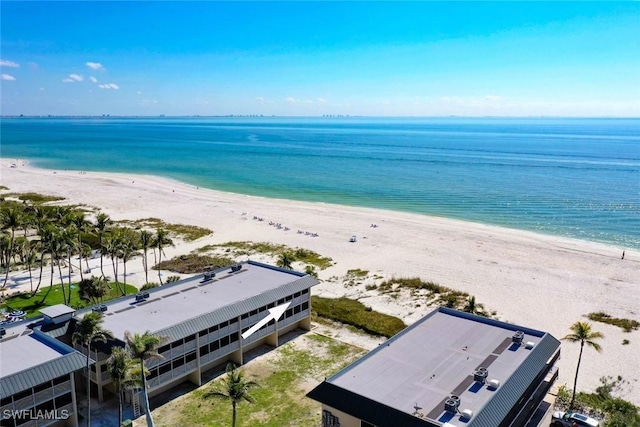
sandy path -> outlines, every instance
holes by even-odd
[[[155,217],[171,222],[202,226],[216,231],[213,235],[188,244],[182,243],[167,250],[167,255],[183,254],[206,244],[240,240],[265,241],[310,249],[333,259],[337,264],[319,273],[325,281],[313,291],[324,296],[346,295],[360,298],[376,310],[398,316],[410,324],[430,309],[406,296],[395,299],[365,290],[365,284],[344,288],[342,280],[326,280],[344,276],[349,269],[363,269],[382,276],[420,277],[473,295],[490,310],[495,310],[501,319],[550,332],[559,338],[567,334],[571,325],[590,312],[605,311],[613,316],[640,320],[640,252],[627,249],[625,259],[620,259],[623,248],[461,221],[381,210],[271,199],[213,191],[151,176],[37,169],[12,159],[1,159],[0,184],[16,192],[30,191],[63,196],[70,203],[82,203],[100,208],[116,220]],[[640,405],[640,330],[626,334],[616,327],[594,323],[594,328],[605,334],[600,355],[591,350],[585,350],[579,384],[580,389],[593,389],[603,375],[621,376],[629,381],[621,395]],[[572,384],[579,346],[565,343],[562,350],[560,381]],[[141,263],[138,259],[128,263],[129,281],[139,285],[144,282]],[[12,287],[25,286],[25,275],[16,274]],[[269,226],[271,221],[290,227],[288,231]],[[318,237],[299,234],[297,230],[318,233]],[[358,242],[349,244],[349,236],[358,235]],[[253,216],[262,217],[265,221],[255,221]],[[631,342],[622,346],[623,338]]]

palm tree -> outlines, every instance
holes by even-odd
[[[6,262],[6,272],[3,288],[7,286],[11,260],[13,253],[13,247],[15,239],[15,230],[22,226],[22,210],[16,206],[12,206],[8,208],[0,211],[0,225],[2,229],[10,229],[11,233],[9,251],[8,250],[9,256]]]
[[[95,227],[98,232],[99,239],[100,255],[100,268],[102,277],[105,278],[103,267],[103,235],[107,228],[111,224],[111,220],[108,215],[103,213],[99,213],[96,217],[96,222]]]
[[[153,238],[153,233],[146,230],[141,230],[139,235],[140,247],[143,251],[143,266],[145,273],[145,284],[148,283],[148,249],[152,246]]]
[[[223,382],[223,388],[220,389],[215,386],[209,391],[204,394],[204,398],[217,398],[231,401],[232,407],[232,427],[236,427],[237,411],[237,404],[244,400],[250,403],[255,403],[256,399],[249,393],[250,389],[259,386],[255,381],[246,381],[241,371],[237,370],[233,363],[228,363],[226,370],[227,375]]]
[[[130,331],[125,331],[125,341],[130,352],[133,358],[139,360],[140,366],[140,371],[147,425],[149,427],[153,427],[153,420],[150,408],[147,391],[145,370],[144,361],[152,359],[162,359],[163,357],[158,353],[157,349],[166,339],[152,334],[149,330],[142,334],[136,333],[132,334]]]
[[[86,219],[84,212],[77,210],[69,214],[66,220],[69,225],[72,225],[77,233],[77,239],[78,239],[76,248],[78,249],[79,253],[79,259],[80,277],[82,281],[84,279],[82,267],[83,251],[82,233],[88,229],[89,223]]]
[[[90,417],[90,397],[91,399],[90,386],[91,382],[89,365],[90,357],[91,343],[95,341],[105,342],[109,339],[113,337],[111,332],[102,328],[103,318],[101,313],[93,312],[86,313],[81,321],[76,324],[76,330],[72,336],[72,341],[74,345],[81,344],[87,348],[86,357],[87,399],[87,426],[91,426]]]
[[[158,250],[158,264],[162,263],[161,262],[161,258],[164,253],[164,246],[174,246],[173,242],[166,230],[159,228],[156,232],[156,237],[153,243],[154,248]],[[162,269],[158,268],[158,276],[160,284],[162,286],[161,270]]]
[[[121,242],[119,230],[117,229],[111,232],[106,238],[102,247],[102,251],[110,257],[112,264],[114,275],[114,279],[117,289],[122,293],[118,279],[118,263],[117,261],[120,256],[120,246]]]
[[[580,349],[574,382],[571,401],[569,407],[570,411],[574,407],[576,392],[578,375],[580,366],[583,349],[585,344],[591,347],[598,352],[602,351],[601,346],[594,341],[597,339],[604,338],[603,334],[599,332],[591,330],[591,324],[587,322],[582,322],[578,321],[571,326],[570,328],[572,332],[561,339],[574,343],[580,341]]]
[[[120,255],[123,260],[123,274],[124,290],[123,295],[126,295],[126,271],[127,261],[136,255],[136,251],[138,248],[138,236],[132,229],[126,228],[122,230],[120,237]]]
[[[477,315],[484,316],[484,306],[481,304],[476,302],[476,300],[475,296],[469,296],[466,302],[466,304],[463,310],[465,312]]]
[[[122,424],[123,416],[123,396],[125,389],[137,384],[140,380],[133,377],[134,373],[132,369],[134,361],[132,360],[130,352],[124,348],[120,347],[114,347],[110,356],[107,361],[107,369],[111,379],[112,379],[118,399],[119,409],[118,427]]]
[[[284,251],[286,252],[281,253],[281,254],[277,262],[277,265],[285,269],[292,269],[292,264],[295,260],[295,257],[289,252]]]

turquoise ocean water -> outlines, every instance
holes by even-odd
[[[213,189],[270,197],[363,206],[441,216],[608,243],[624,248],[640,248],[640,119],[490,119],[444,118],[440,119],[358,118],[2,118],[0,155],[5,158],[23,158],[43,168],[154,174]]]

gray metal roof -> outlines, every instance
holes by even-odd
[[[380,405],[422,419],[424,425],[438,425],[496,427],[508,413],[533,380],[544,368],[547,361],[559,348],[559,341],[543,332],[440,307],[320,385],[308,395],[337,409],[349,412],[348,395],[362,396],[366,409],[360,410],[365,420],[379,426],[393,425],[389,410],[380,412]],[[452,416],[444,412],[444,400],[452,393],[461,397],[460,410],[471,409],[475,414],[471,421]],[[488,379],[498,379],[501,383],[497,390],[492,390],[473,381],[473,371],[482,366],[488,368]],[[525,332],[524,342],[533,342],[533,349],[512,345],[511,338],[516,329]],[[377,412],[387,415],[378,419],[371,419],[368,415]],[[336,387],[344,390],[344,398],[337,399]]]
[[[76,310],[63,304],[59,304],[52,306],[44,308],[39,310],[42,315],[52,318],[69,314],[74,313]]]
[[[2,365],[0,369],[0,398],[7,397],[29,388],[82,368],[86,365],[86,356],[63,343],[35,329],[30,334],[3,341],[0,345],[0,354],[2,361]]]
[[[234,273],[228,267],[216,270],[216,277],[205,283],[203,274],[149,290],[149,299],[144,302],[136,303],[133,295],[108,302],[102,327],[111,331],[115,337],[122,340],[125,330],[142,333],[148,330],[157,335],[167,337],[171,342],[268,304],[293,293],[310,288],[319,282],[312,276],[260,263],[251,261],[242,263],[243,269]],[[80,318],[91,309],[86,309],[76,313],[76,318]]]

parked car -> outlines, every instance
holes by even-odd
[[[579,413],[574,413],[561,411],[557,411],[552,414],[552,426],[557,427],[599,427],[600,423],[595,419]]]

